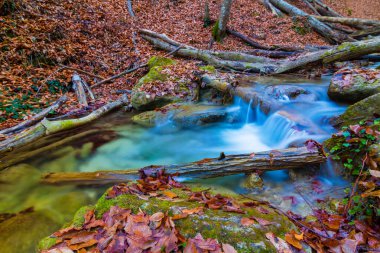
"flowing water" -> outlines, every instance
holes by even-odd
[[[1,172],[0,213],[14,213],[30,207],[37,211],[42,211],[49,221],[53,220],[55,225],[43,230],[40,237],[54,231],[57,227],[70,220],[74,212],[79,206],[93,203],[105,189],[92,187],[78,188],[70,186],[45,186],[37,183],[41,172],[58,171],[80,171],[115,170],[141,167],[154,164],[179,164],[209,157],[218,157],[221,151],[226,154],[249,153],[300,145],[307,139],[313,139],[321,142],[330,136],[334,130],[328,123],[330,118],[343,112],[345,107],[329,100],[327,93],[329,76],[321,80],[314,82],[304,82],[281,83],[303,88],[309,94],[293,100],[286,94],[278,94],[279,108],[266,116],[258,107],[252,108],[252,102],[246,103],[237,98],[227,110],[239,110],[239,122],[231,123],[224,122],[190,129],[178,129],[168,122],[156,128],[148,129],[129,123],[130,114],[120,112],[112,114],[92,125],[78,130],[76,134],[90,130],[91,134],[71,140],[59,147],[53,147],[26,160],[24,162]],[[292,209],[297,212],[306,213],[312,211],[305,204],[304,197],[314,204],[319,199],[342,195],[346,182],[336,174],[332,164],[328,163],[310,173],[306,168],[291,172],[285,171],[266,172],[263,176],[264,188],[257,190],[247,190],[241,186],[245,175],[237,175],[221,178],[199,180],[184,178],[179,180],[196,182],[205,185],[216,186],[242,193],[251,194],[255,197],[270,201],[285,209]],[[61,141],[68,137],[60,135],[53,138],[53,141]],[[261,85],[269,86],[270,80]],[[0,225],[0,236],[3,231]],[[26,237],[24,233],[19,237]]]

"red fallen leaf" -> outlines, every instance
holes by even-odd
[[[68,247],[72,250],[78,250],[82,248],[86,248],[94,245],[98,243],[99,242],[95,239],[91,239],[89,240],[79,244],[72,245],[68,245]]]
[[[350,130],[354,132],[356,134],[360,133],[358,132],[364,127],[361,127],[361,126],[357,124],[358,125],[351,125],[349,126]]]
[[[233,246],[229,244],[222,244],[222,248],[224,253],[237,253],[237,252]]]
[[[78,228],[71,226],[66,228],[65,228],[58,231],[53,234],[53,235],[57,237],[61,237],[66,234],[70,233],[74,231],[78,231],[81,229],[79,228]]]
[[[275,236],[272,232],[270,232],[265,234],[267,239],[269,240],[276,249],[278,253],[292,253],[293,251],[290,247],[284,240],[280,238]]]
[[[246,212],[242,210],[241,211],[240,207],[230,206],[223,206],[222,210],[224,211],[231,212],[239,213],[243,214]]]
[[[79,231],[79,232],[74,235],[76,236],[74,236],[70,239],[68,243],[71,244],[75,244],[82,243],[94,238],[96,234],[95,232],[83,231]]]
[[[188,215],[193,214],[197,213],[196,214],[202,213],[204,208],[203,206],[198,206],[200,207],[196,207],[192,209],[183,209],[182,212],[183,213]]]
[[[252,153],[249,155],[252,159],[255,155],[255,153]]]
[[[205,240],[202,236],[202,235],[198,233],[193,239],[189,239],[189,241],[191,241],[195,244],[196,248],[203,250],[207,250],[212,251],[220,250],[220,246],[216,239],[210,239],[210,238]]]
[[[245,217],[243,217],[240,222],[242,224],[240,225],[246,226],[250,226],[256,223],[255,222],[253,219],[252,219]]]
[[[171,199],[178,197],[178,195],[173,192],[169,191],[164,191],[163,194]]]
[[[269,210],[266,209],[260,206],[255,208],[255,209],[261,213],[264,214],[269,214],[270,213]]]
[[[303,234],[300,235],[296,234],[294,230],[293,230],[288,233],[285,234],[285,238],[286,242],[293,246],[294,247],[301,250],[303,248],[301,242],[300,244],[300,240],[302,240],[303,236]]]
[[[164,213],[160,212],[158,212],[149,217],[149,220],[155,222],[161,221],[164,217],[165,216]]]
[[[185,248],[184,249],[183,253],[197,253],[200,251],[198,251],[196,246],[195,243],[191,240],[190,239],[187,243]]]
[[[275,223],[261,218],[253,217],[251,218],[255,219],[260,225],[265,226],[266,226],[274,224]]]
[[[196,162],[195,163],[199,165],[206,163],[208,163],[212,161],[214,159],[209,158],[205,158],[205,159],[200,160]]]
[[[180,213],[182,214],[177,214],[172,217],[172,220],[177,220],[185,218],[189,216],[189,215],[185,213]]]
[[[285,196],[284,195],[283,200],[291,200],[291,203],[292,205],[296,205],[298,202],[295,196]]]

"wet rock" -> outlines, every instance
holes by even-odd
[[[32,212],[20,213],[0,223],[0,237],[1,253],[28,252],[35,252],[36,247],[40,239],[50,234],[56,230],[60,228],[60,225],[47,215],[40,211],[36,212],[34,211]]]
[[[259,188],[259,189],[263,187],[263,181],[261,177],[260,177],[258,173],[252,173],[248,175],[242,183],[242,187],[248,189],[255,189]]]
[[[171,104],[154,111],[148,111],[134,116],[132,119],[135,123],[148,127],[172,123],[176,126],[182,128],[186,128],[191,127],[197,125],[201,125],[223,121],[227,121],[232,122],[237,120],[238,116],[238,111],[232,111],[223,106],[219,106],[200,104]]]
[[[315,101],[317,100],[317,96],[309,91],[301,87],[293,85],[276,85],[274,86],[268,86],[265,91],[266,95],[267,95],[277,100],[288,101],[301,101],[310,102]]]
[[[139,80],[137,84],[133,87],[132,91],[131,100],[132,105],[135,109],[143,111],[157,108],[173,102],[186,101],[188,98],[185,96],[180,97],[173,93],[173,91],[163,91],[163,89],[158,89],[155,87],[158,83],[167,81],[177,78],[166,71],[169,66],[176,64],[174,60],[168,58],[153,56],[148,62],[149,72]],[[191,95],[191,92],[188,87],[192,80],[183,80],[179,76],[178,79],[174,85],[176,90],[182,95],[185,94]],[[155,91],[160,90],[160,92],[156,92],[152,93],[151,90]]]
[[[334,74],[331,80],[328,92],[329,97],[337,101],[346,102],[357,102],[370,96],[380,92],[380,71],[371,69],[342,69]]]
[[[355,124],[361,120],[365,120],[373,118],[374,114],[380,114],[380,93],[378,93],[349,106],[343,114],[331,120],[331,123],[336,127],[346,126],[350,125]]]

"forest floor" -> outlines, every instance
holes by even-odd
[[[62,65],[77,68],[106,78],[147,61],[151,56],[165,54],[154,48],[138,36],[137,30],[143,28],[166,34],[175,40],[200,48],[207,48],[211,38],[211,27],[204,27],[203,18],[206,1],[157,1],[151,2],[139,1],[132,3],[136,18],[131,17],[124,2],[87,0],[58,2],[22,0],[6,0],[0,10],[0,64],[1,68],[0,75],[0,128],[7,128],[29,118],[35,113],[48,106],[69,90],[74,70],[62,69]],[[324,45],[328,44],[319,35],[298,22],[293,22],[290,17],[278,18],[271,13],[258,1],[236,0],[233,4],[229,27],[264,45],[285,45],[289,46]],[[85,110],[97,108],[109,101],[117,98],[116,90],[130,90],[146,70],[140,70],[93,89],[97,100]],[[355,17],[363,17],[380,18],[378,13],[367,3],[364,8],[351,8],[340,1],[329,1],[344,15]],[[235,38],[227,37],[222,44],[214,43],[213,50],[248,50],[252,48]],[[79,108],[74,92],[68,92],[69,101],[55,113],[61,114]],[[178,58],[177,70],[187,74],[195,68],[194,62]],[[217,19],[221,1],[209,1],[211,19]],[[308,12],[305,4],[299,0],[293,0],[292,3]],[[82,78],[92,85],[98,81],[81,74]]]

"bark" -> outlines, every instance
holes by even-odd
[[[263,0],[261,1],[265,7],[275,15],[278,17],[283,17],[284,15],[284,13],[282,12],[274,6],[271,4],[269,0]]]
[[[50,121],[46,119],[46,118],[36,125],[18,134],[12,136],[5,140],[0,143],[0,154],[8,152],[32,142],[44,136],[70,129],[75,128],[88,123],[102,116],[112,110],[122,106],[129,102],[125,97],[121,99],[107,104],[84,117],[76,119],[71,119],[55,121]]]
[[[47,116],[50,112],[55,110],[57,109],[63,104],[67,101],[67,97],[64,95],[55,102],[49,107],[43,110],[39,113],[35,115],[30,119],[23,122],[13,127],[5,129],[0,131],[0,134],[11,134],[19,131],[25,129],[25,128],[35,124]]]
[[[335,31],[325,24],[318,20],[312,16],[309,15],[303,11],[292,5],[283,0],[270,0],[271,3],[278,8],[283,11],[294,17],[304,17],[306,22],[317,32],[321,35],[331,43],[340,43],[346,41],[353,41],[353,39],[346,35],[342,33]]]
[[[351,26],[364,25],[376,26],[380,26],[380,21],[378,20],[364,19],[358,18],[354,18],[336,17],[316,16],[313,15],[312,17],[324,22],[334,23],[338,23]]]
[[[330,63],[336,61],[356,59],[368,54],[380,52],[380,37],[376,37],[365,41],[351,42],[346,42],[339,46],[335,46],[328,49],[323,49],[311,52],[307,52],[300,54],[296,57],[276,60],[265,57],[251,55],[239,52],[230,52],[203,50],[188,46],[174,41],[163,34],[159,34],[148,30],[140,30],[141,37],[153,44],[154,46],[167,51],[174,50],[179,44],[181,47],[175,55],[201,60],[218,68],[248,72],[253,72],[267,74],[277,74],[290,72],[314,64]]]
[[[356,39],[357,39],[369,36],[379,36],[380,34],[380,27],[372,27],[374,28],[367,29],[360,31],[358,31],[350,35],[353,37]]]
[[[338,17],[342,17],[342,15],[341,15],[331,8],[325,4],[323,3],[319,0],[312,0],[316,3],[316,7],[319,13],[325,16]]]
[[[303,1],[314,13],[315,14],[319,16],[320,15],[316,8],[308,1],[310,0],[303,0]]]
[[[128,11],[131,17],[135,17],[135,15],[133,11],[132,5],[132,1],[130,0],[126,0],[126,3]]]
[[[292,148],[280,150],[276,150],[261,152],[254,154],[232,155],[228,155],[223,158],[208,158],[198,161],[180,165],[157,166],[146,167],[154,170],[163,169],[168,173],[173,174],[177,173],[181,176],[208,178],[245,173],[251,173],[257,171],[267,171],[287,169],[302,168],[324,162],[326,158],[317,151],[310,151],[304,148]],[[43,176],[40,182],[48,184],[66,184],[87,185],[106,184],[124,182],[138,178],[138,170],[124,170],[122,171],[108,171],[65,173],[50,173]]]
[[[214,35],[214,39],[217,41],[222,41],[226,34],[227,24],[229,19],[232,2],[232,0],[223,0],[221,7],[220,14],[218,21],[215,27]]]
[[[74,73],[72,78],[73,88],[76,94],[78,101],[81,106],[83,106],[87,107],[88,105],[87,98],[86,100],[85,88],[82,83],[82,80],[78,74]]]

